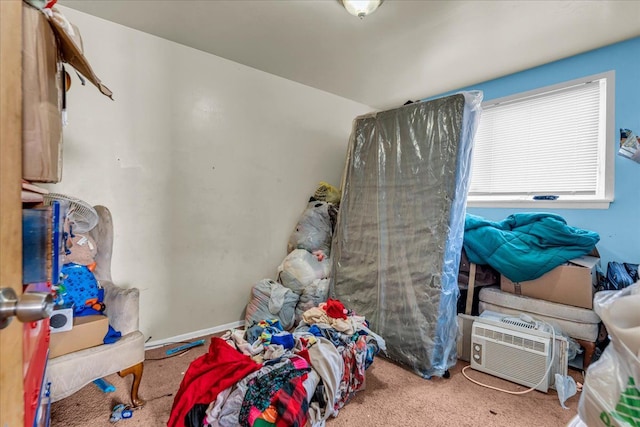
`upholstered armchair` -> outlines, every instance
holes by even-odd
[[[121,332],[122,336],[118,341],[112,344],[105,344],[74,352],[50,359],[47,366],[47,374],[51,384],[50,401],[54,402],[69,396],[95,380],[117,372],[122,378],[132,373],[133,377],[131,392],[132,407],[142,406],[145,402],[138,397],[138,390],[143,371],[144,351],[144,336],[139,330],[139,292],[137,288],[123,289],[114,284],[111,277],[111,259],[113,243],[113,227],[111,213],[105,206],[95,206],[99,219],[98,225],[88,234],[96,241],[97,248],[95,276],[105,291],[104,299],[105,313],[109,319],[109,324],[117,331]]]

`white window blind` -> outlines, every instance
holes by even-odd
[[[607,77],[572,83],[548,89],[485,103],[474,143],[473,165],[469,196],[469,200],[532,200],[533,196],[548,195],[558,196],[559,200],[575,197],[581,197],[594,200],[605,197],[605,163],[607,144]]]

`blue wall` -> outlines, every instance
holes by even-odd
[[[504,77],[467,87],[462,90],[483,90],[485,101],[615,69],[615,137],[616,145],[619,140],[619,128],[628,128],[640,135],[640,37],[632,39]],[[557,213],[565,218],[569,225],[598,232],[601,238],[598,248],[602,258],[602,268],[606,271],[607,262],[614,261],[640,263],[640,164],[617,155],[616,146],[615,174],[615,199],[607,210],[590,209],[542,209],[545,211]],[[469,208],[467,212],[494,220],[501,220],[513,212],[534,211],[534,209],[513,209]]]

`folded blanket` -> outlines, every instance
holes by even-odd
[[[499,222],[490,221],[478,216],[467,214],[465,222],[464,247],[470,262],[489,265],[514,282],[518,282],[536,279],[547,272],[571,259],[585,255],[592,251],[599,240],[599,235],[594,232],[569,226],[561,216],[549,213],[516,213]]]

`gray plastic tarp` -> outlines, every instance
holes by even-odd
[[[457,310],[456,305],[459,294],[457,279],[462,244],[473,138],[478,124],[482,94],[478,92],[466,92],[442,98],[411,104],[391,110],[364,115],[355,119],[349,145],[343,181],[341,205],[332,246],[333,270],[331,294],[370,322],[370,328],[386,340],[388,357],[410,367],[422,377],[441,376],[456,362]]]

